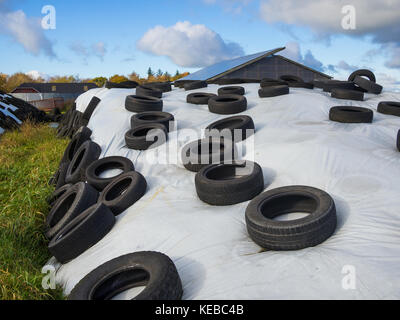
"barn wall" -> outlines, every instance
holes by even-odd
[[[229,74],[222,77],[222,79],[230,79],[239,78],[256,79],[260,80],[264,78],[269,78],[278,79],[282,75],[295,75],[301,77],[305,81],[310,81],[320,79],[330,79],[325,77],[320,74],[307,69],[290,62],[283,59],[278,56],[271,56],[262,59],[254,63],[234,72]]]

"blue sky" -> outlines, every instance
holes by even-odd
[[[379,1],[369,0],[322,0],[317,2],[310,0],[187,0],[183,1],[157,0],[148,1],[110,0],[87,1],[69,0],[0,0],[0,72],[8,74],[35,71],[48,75],[78,75],[82,78],[120,74],[128,74],[134,70],[144,76],[149,66],[173,73],[177,70],[184,71],[193,71],[201,67],[221,60],[283,46],[288,48],[285,53],[288,57],[318,69],[338,78],[345,78],[355,68],[367,67],[373,69],[381,82],[388,85],[398,85],[400,77],[400,0],[383,0]],[[341,10],[344,5],[350,3],[356,8],[357,29],[353,31],[344,30],[340,25],[343,14]],[[56,30],[43,30],[40,26],[40,19],[44,16],[41,12],[44,5],[53,5],[56,11]]]

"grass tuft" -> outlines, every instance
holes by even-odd
[[[41,285],[43,277],[41,270],[50,257],[47,247],[48,242],[43,234],[45,218],[49,210],[46,199],[55,189],[47,184],[50,178],[58,168],[59,162],[69,141],[56,138],[55,129],[51,128],[47,124],[37,125],[30,123],[25,123],[20,129],[0,135],[0,299],[11,300],[38,300],[59,299],[63,298],[61,290],[44,290]]]

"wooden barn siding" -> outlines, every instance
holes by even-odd
[[[229,74],[222,77],[222,79],[230,79],[239,78],[258,79],[269,78],[278,79],[282,75],[295,75],[301,77],[305,81],[310,81],[320,79],[328,79],[320,74],[307,69],[275,56],[271,56],[260,60],[239,70],[233,72]]]

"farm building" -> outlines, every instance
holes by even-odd
[[[24,83],[12,91],[11,94],[16,97],[29,102],[33,101],[37,101],[58,98],[63,98],[65,101],[70,100],[75,100],[78,96],[87,91],[94,88],[97,88],[96,84],[92,83]]]
[[[283,75],[293,75],[301,77],[304,81],[321,80],[331,79],[332,77],[323,73],[296,62],[280,55],[275,54],[286,49],[284,47],[266,51],[230,60],[223,61],[195,72],[180,80],[204,80],[211,82],[223,79],[249,79],[260,80],[264,78],[270,78],[277,79]]]

